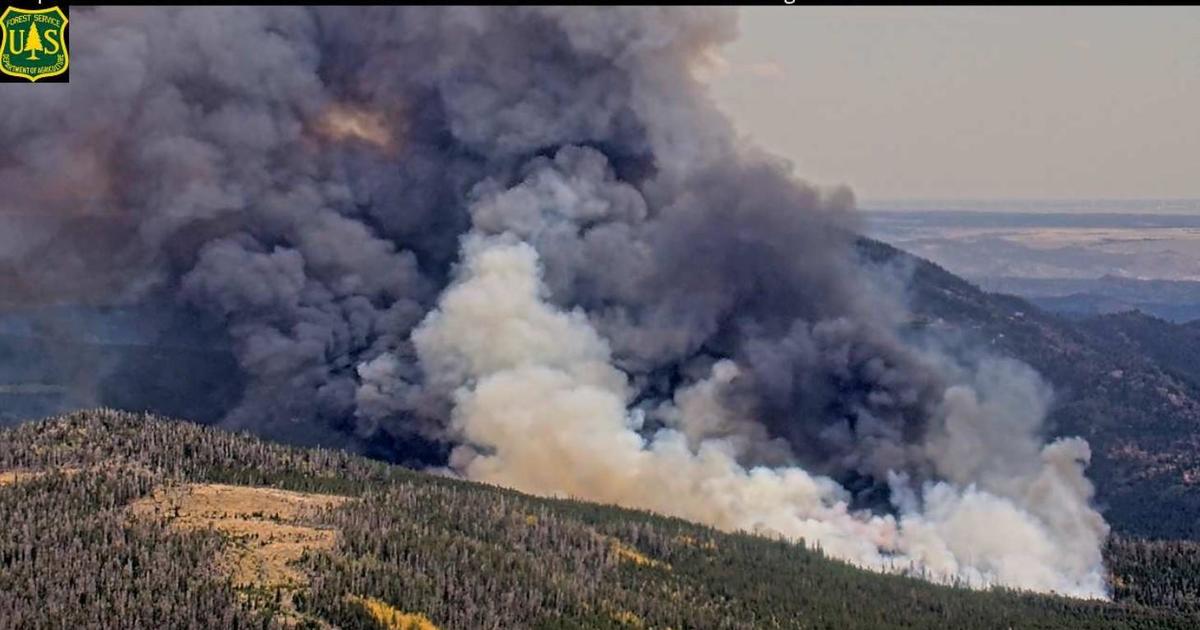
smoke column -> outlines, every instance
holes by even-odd
[[[129,353],[92,398],[133,408],[161,408],[160,400],[199,398],[220,424],[298,443],[338,445],[542,494],[567,494],[678,515],[717,526],[806,539],[838,557],[869,567],[1084,596],[1105,595],[1100,549],[1108,527],[1089,505],[1088,445],[1075,438],[1043,444],[1041,423],[1051,394],[1029,367],[906,332],[902,286],[856,262],[852,193],[817,189],[797,180],[788,164],[741,144],[697,80],[718,46],[736,34],[732,13],[723,10],[535,8],[80,8],[74,22],[72,82],[33,90],[1,85],[0,137],[17,150],[0,163],[0,184],[11,191],[1,212],[0,304],[134,308],[154,323],[155,344],[224,351],[237,369],[208,368],[207,379],[158,384],[155,367]]]
[[[1026,368],[998,361],[981,366],[975,383],[946,389],[941,430],[924,447],[950,480],[914,485],[900,473],[889,474],[895,513],[882,516],[848,511],[849,493],[830,478],[812,475],[799,466],[745,467],[739,462],[762,434],[722,405],[718,393],[739,375],[735,363],[715,362],[708,377],[677,391],[674,398],[655,411],[666,421],[647,436],[645,415],[627,407],[632,393],[626,374],[612,366],[610,348],[581,311],[564,312],[546,303],[535,250],[511,239],[470,237],[465,242],[463,277],[443,294],[440,305],[413,335],[420,358],[435,383],[455,387],[451,431],[464,445],[455,449],[450,464],[467,477],[545,494],[575,496],[649,509],[730,529],[782,535],[820,544],[829,554],[874,568],[922,568],[937,579],[959,578],[977,586],[999,584],[1085,596],[1104,593],[1098,546],[1106,528],[1086,503],[1091,489],[1078,464],[1089,457],[1087,445],[1075,438],[1040,446],[1029,433],[997,435],[1018,428],[1006,424],[1007,414],[1040,411],[1041,395]],[[978,391],[992,386],[1002,401],[980,401]]]

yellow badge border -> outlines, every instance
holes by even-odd
[[[63,68],[56,72],[32,76],[24,74],[9,72],[0,65],[0,73],[19,78],[24,78],[32,82],[45,78],[61,75],[69,69],[70,58],[65,36],[66,30],[70,20],[58,5],[45,9],[30,10],[8,6],[0,16],[0,51],[3,51],[7,43],[7,28],[2,25],[10,13],[35,14],[45,14],[56,12],[63,20],[62,32],[63,36],[62,43],[64,58]]]

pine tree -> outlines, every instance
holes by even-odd
[[[38,51],[44,51],[44,47],[41,41],[40,36],[35,23],[32,23],[27,38],[25,50],[26,51],[30,52],[29,60],[34,61],[39,60],[35,53]]]

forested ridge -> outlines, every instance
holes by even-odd
[[[866,264],[895,266],[911,271],[909,289],[915,327],[932,330],[940,338],[964,337],[972,348],[985,348],[1031,365],[1054,387],[1054,401],[1045,425],[1047,436],[1081,436],[1089,442],[1092,456],[1087,476],[1095,483],[1097,501],[1113,530],[1122,536],[1200,541],[1200,370],[1191,349],[1196,338],[1195,327],[1155,323],[1152,318],[1123,316],[1077,321],[1049,313],[1018,297],[986,292],[934,264],[877,241],[860,238],[858,251]]]
[[[0,485],[0,628],[204,628],[343,627],[548,628],[1194,628],[1200,621],[1195,592],[1200,558],[1195,545],[1114,539],[1108,548],[1116,601],[1107,603],[995,590],[986,592],[935,585],[914,578],[870,573],[824,557],[819,550],[753,535],[724,533],[676,519],[577,501],[536,498],[508,490],[429,475],[335,451],[285,447],[188,423],[101,409],[25,424],[0,432],[0,472],[22,477]],[[129,505],[162,487],[193,483],[220,483],[342,495],[353,498],[305,517],[312,526],[337,531],[336,543],[328,549],[308,550],[293,564],[309,578],[301,586],[256,588],[235,584],[218,559],[237,540],[215,528],[181,530],[163,522],[131,516]],[[379,616],[377,607],[398,612],[391,619]]]

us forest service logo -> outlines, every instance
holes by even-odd
[[[25,9],[9,6],[0,16],[0,73],[33,82],[66,73],[70,62],[65,35],[68,22],[66,14],[57,6],[44,9]]]

